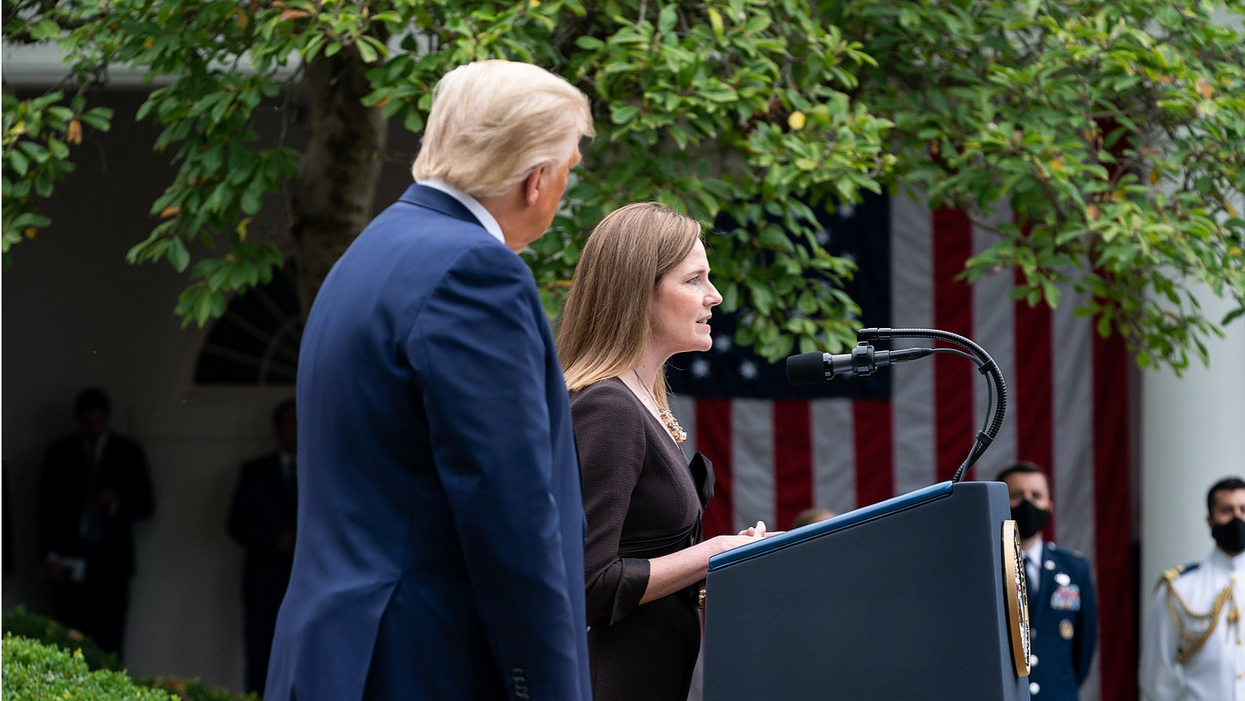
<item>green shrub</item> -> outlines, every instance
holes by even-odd
[[[146,686],[174,693],[182,701],[260,701],[259,696],[253,693],[242,696],[235,695],[225,688],[207,686],[197,679],[183,679],[168,677],[162,678],[136,678],[137,682]]]
[[[1,644],[3,665],[2,694],[5,701],[31,701],[55,698],[59,701],[177,701],[177,697],[163,691],[138,686],[123,672],[104,670],[90,671],[80,650],[70,654],[56,645],[47,645],[38,641],[6,634]]]
[[[116,654],[106,652],[93,641],[75,629],[69,628],[45,616],[31,612],[20,606],[13,610],[4,612],[2,616],[3,633],[59,648],[84,663],[88,670],[99,670],[120,669]],[[131,681],[135,685],[173,693],[175,701],[261,701],[256,693],[238,696],[223,688],[207,686],[197,679],[181,679],[173,677],[146,677],[134,676]],[[8,675],[8,659],[6,651],[4,674]],[[165,699],[164,694],[157,694],[156,698]],[[6,694],[3,701],[10,701]],[[6,693],[9,688],[6,681]],[[132,698],[127,696],[115,698]]]
[[[120,668],[116,654],[104,651],[92,640],[76,630],[65,626],[45,616],[31,612],[20,606],[13,610],[3,612],[0,623],[3,633],[27,638],[58,647],[70,653],[80,650],[83,659],[89,669],[94,670]]]

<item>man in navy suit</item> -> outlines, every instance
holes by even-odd
[[[243,465],[233,497],[228,520],[228,533],[246,550],[242,589],[246,664],[245,679],[247,692],[263,693],[278,611],[290,578],[295,542],[297,510],[296,458],[297,452],[297,416],[295,400],[289,399],[278,404],[271,415],[278,444],[277,450],[249,461]]]
[[[537,699],[573,701],[590,699],[582,559],[586,527],[568,402],[550,331],[531,273],[517,254],[548,229],[592,123],[587,97],[566,81],[532,65],[486,60],[454,69],[438,82],[410,189],[362,232],[329,273],[315,300],[304,331],[298,371],[299,519],[293,573],[278,620],[264,701],[446,700]]]
[[[1088,675],[1095,648],[1097,632],[1096,602],[1089,562],[1078,553],[1042,539],[1042,529],[1050,519],[1052,504],[1048,482],[1044,473],[1033,463],[1021,462],[1007,468],[996,478],[1008,485],[1011,507],[1025,556],[1030,614],[1031,652],[1030,696],[1037,701],[1077,701],[1079,687]]]

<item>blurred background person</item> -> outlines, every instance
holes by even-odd
[[[816,507],[811,507],[800,512],[793,518],[792,529],[831,518],[835,516],[834,512],[824,508]]]
[[[296,459],[297,451],[297,413],[294,399],[287,399],[273,409],[272,422],[278,448],[272,452],[249,461],[242,466],[229,511],[228,530],[232,538],[245,548],[242,589],[246,667],[245,674],[246,691],[263,694],[270,651],[280,605],[290,578],[296,537],[297,503]]]
[[[1168,569],[1159,581],[1146,611],[1139,667],[1139,681],[1143,697],[1152,701],[1224,701],[1245,698],[1245,633],[1242,629],[1242,604],[1245,600],[1245,481],[1236,476],[1218,481],[1208,491],[1206,523],[1215,545],[1203,561]]]
[[[104,390],[91,386],[78,393],[73,409],[79,430],[49,445],[41,477],[39,501],[39,542],[51,583],[56,616],[63,624],[78,629],[104,648],[121,656],[129,602],[130,581],[135,571],[133,524],[151,517],[154,507],[148,465],[141,445],[110,430],[111,404]]]
[[[1089,673],[1097,638],[1097,608],[1089,561],[1078,553],[1043,540],[1042,529],[1050,519],[1053,507],[1048,480],[1038,466],[1030,462],[1019,462],[1003,470],[996,478],[1008,486],[1012,517],[1016,522],[1025,560],[1030,619],[1031,651],[1030,695],[1035,700],[1077,701],[1078,689]]]

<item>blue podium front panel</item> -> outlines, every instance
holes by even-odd
[[[1006,488],[1002,483],[939,484],[726,552],[712,559],[707,582],[705,645],[705,701],[803,701],[810,698],[831,701],[1016,701],[1029,698],[1027,678],[1018,676],[1012,653],[1004,580],[1003,522],[1011,517]]]

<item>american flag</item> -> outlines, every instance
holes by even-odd
[[[1099,596],[1099,646],[1091,674],[1079,692],[1082,701],[1135,701],[1136,687],[1137,608],[1128,381],[1130,362],[1120,338],[1103,339],[1094,332],[1095,319],[1072,314],[1082,297],[1068,287],[1057,310],[1008,299],[1015,280],[1010,270],[970,285],[956,278],[968,257],[996,243],[997,235],[958,212],[901,196],[867,196],[862,203],[823,207],[819,240],[829,252],[854,258],[860,268],[847,289],[861,306],[860,327],[936,328],[967,336],[992,355],[1008,384],[1008,411],[997,439],[965,479],[991,479],[1016,460],[1031,460],[1046,469],[1054,500],[1053,516],[1044,537],[1082,552],[1092,562]],[[771,364],[732,344],[733,324],[747,316],[716,314],[712,351],[675,357],[670,373],[672,408],[690,434],[685,448],[702,452],[714,463],[718,487],[704,517],[705,537],[735,532],[763,519],[772,531],[789,528],[797,512],[815,505],[841,513],[950,478],[965,458],[987,411],[987,382],[967,359],[944,354],[887,368],[868,378],[840,377],[811,389],[789,387],[782,364]],[[933,341],[891,342],[890,347],[933,346]]]

